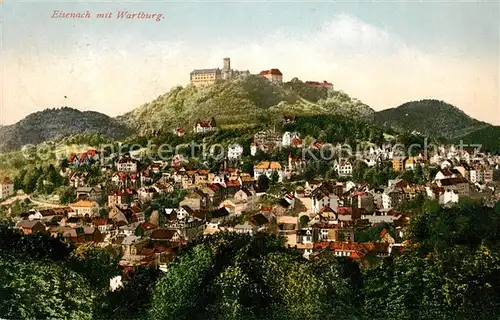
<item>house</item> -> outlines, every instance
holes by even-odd
[[[104,238],[99,228],[97,228],[93,226],[85,226],[87,227],[83,227],[83,231],[86,243],[87,242],[101,242],[105,239]]]
[[[74,227],[70,228],[66,228],[63,232],[62,230],[62,236],[66,242],[71,243],[81,243],[85,242],[85,237],[84,228],[80,227],[72,228]]]
[[[292,116],[284,115],[282,119],[282,123],[285,124],[295,123],[296,119],[296,116]]]
[[[227,158],[230,160],[235,160],[241,158],[241,155],[242,157],[244,151],[242,146],[238,144],[232,144],[228,146],[228,153]]]
[[[297,132],[288,132],[288,131],[284,133],[282,137],[282,145],[285,146],[291,146],[294,139],[296,139],[300,140],[299,136]],[[301,141],[300,142],[301,144]]]
[[[80,200],[88,200],[96,202],[100,202],[102,199],[102,191],[100,188],[94,187],[78,187],[76,191],[76,198]]]
[[[352,207],[361,208],[362,208],[368,211],[371,211],[375,209],[375,201],[374,197],[371,193],[364,191],[357,191],[352,193],[351,192],[350,198],[351,196],[351,203]]]
[[[33,234],[39,232],[44,232],[46,229],[45,225],[39,221],[35,220],[32,221],[28,220],[21,220],[21,221],[17,223],[16,227],[22,232],[26,235]]]
[[[154,196],[158,193],[156,189],[153,187],[142,187],[137,191],[139,200],[144,201],[142,202],[147,202],[152,200]]]
[[[247,220],[245,223],[236,225],[234,227],[234,232],[242,234],[241,233],[253,234],[257,232],[257,227],[249,222]]]
[[[393,170],[397,172],[404,171],[404,163],[402,159],[396,158],[392,160],[392,166]]]
[[[440,180],[450,178],[454,178],[461,177],[463,176],[458,168],[454,168],[452,169],[448,167],[447,167],[440,169],[436,174],[433,180]]]
[[[92,226],[98,228],[101,233],[105,233],[110,231],[113,229],[114,225],[112,220],[107,218],[97,218],[92,221]]]
[[[14,195],[14,185],[13,181],[9,178],[5,177],[1,177],[3,178],[0,178],[0,199],[8,198],[9,197],[13,195]]]
[[[338,163],[336,162],[334,166],[334,168],[337,172],[339,176],[344,177],[348,176],[352,176],[353,167],[350,161],[346,159],[340,159]]]
[[[174,191],[174,187],[172,184],[168,183],[162,183],[158,182],[152,186],[155,189],[157,193],[162,194],[166,194],[171,193]]]
[[[439,198],[438,200],[441,205],[446,205],[450,203],[458,203],[459,199],[459,194],[457,190],[444,190],[439,194]]]
[[[405,159],[404,158],[403,164],[405,172],[407,170],[412,170],[416,168],[417,164],[417,159],[416,159],[413,157],[409,157]]]
[[[313,234],[313,230],[310,226],[309,228],[303,228],[299,230],[297,230],[297,238],[296,243],[299,244],[313,244],[314,242]]]
[[[175,134],[180,137],[184,135],[185,133],[184,129],[180,127],[179,127],[174,130],[174,134]]]
[[[121,243],[123,255],[124,259],[128,259],[132,256],[137,255],[142,249],[146,247],[149,241],[147,238],[145,238],[133,235],[130,235],[125,237]]]
[[[253,194],[248,189],[244,188],[243,188],[236,192],[234,196],[236,204],[237,203],[244,203],[252,200],[253,198]]]
[[[222,220],[229,216],[230,214],[229,210],[225,207],[221,207],[217,209],[210,212],[209,217],[210,215],[210,219],[215,220]]]
[[[333,84],[329,82],[325,81],[320,82],[316,81],[306,81],[305,84],[311,86],[319,88],[325,88],[328,90],[333,90]]]
[[[259,176],[264,174],[270,179],[271,179],[273,172],[277,172],[278,176],[278,182],[282,182],[284,177],[284,172],[281,167],[281,165],[277,162],[263,161],[254,166],[254,177],[257,181],[259,177]]]
[[[117,206],[115,205],[122,206],[120,205],[130,204],[133,199],[137,196],[137,192],[132,189],[128,188],[126,189],[121,189],[113,191],[111,191],[108,195],[108,207]]]
[[[95,201],[85,200],[81,200],[69,205],[70,208],[75,212],[77,216],[83,216],[87,215],[90,217],[94,217],[99,215],[99,205]]]
[[[150,240],[154,242],[158,242],[158,243],[171,245],[171,244],[180,242],[183,240],[178,230],[174,230],[165,228],[156,228],[156,229],[152,231],[150,236]]]
[[[135,231],[135,235],[145,237],[149,237],[156,228],[157,230],[158,226],[157,225],[147,222],[142,222],[136,227]]]
[[[127,154],[119,159],[115,164],[117,171],[127,173],[134,173],[138,171],[138,166],[139,162],[135,159],[133,159]]]
[[[69,178],[70,186],[72,186],[75,188],[77,188],[85,186],[89,174],[87,173],[89,172],[76,172]]]
[[[120,226],[118,227],[126,225],[129,223],[127,218],[125,214],[119,207],[115,205],[110,210],[108,215],[111,220],[118,226]]]
[[[338,194],[342,194],[342,185],[334,185],[327,183],[323,183],[313,190],[310,195],[311,201],[311,208],[313,213],[319,213],[325,207],[330,208],[334,211],[337,211],[339,199]]]
[[[354,242],[354,229],[350,224],[346,223],[336,223],[317,223],[312,226],[313,230],[313,236],[314,242],[337,241]]]
[[[182,207],[186,206],[194,210],[199,210],[203,209],[207,207],[207,195],[202,192],[201,190],[197,189],[190,193],[180,202],[179,206]]]
[[[390,244],[394,244],[396,242],[394,238],[394,237],[391,236],[389,232],[386,228],[384,228],[379,235],[379,242]]]
[[[466,178],[462,177],[459,177],[455,178],[447,178],[435,181],[438,187],[442,187],[446,190],[452,190],[457,191],[460,196],[468,196],[470,193],[470,186],[469,182]]]
[[[279,69],[272,69],[268,70],[265,70],[260,72],[259,75],[264,77],[268,79],[270,81],[278,84],[282,84],[283,82],[283,75]]]
[[[209,121],[202,121],[198,119],[194,126],[194,132],[198,134],[203,133],[211,132],[215,130],[216,130],[216,125],[215,120],[212,116],[212,119]]]

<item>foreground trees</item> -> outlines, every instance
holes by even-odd
[[[153,319],[310,319],[356,318],[362,304],[360,272],[356,264],[330,256],[325,257],[318,261],[310,262],[302,259],[298,251],[283,248],[282,239],[264,234],[253,236],[228,233],[220,233],[193,244],[168,270],[158,283],[154,293],[151,314]]]
[[[124,287],[114,292],[108,292],[109,279],[121,273],[117,266],[118,258],[112,251],[90,247],[75,248],[42,234],[24,235],[6,226],[0,226],[0,315],[7,318],[103,319],[374,319],[489,319],[500,311],[500,203],[493,209],[466,200],[453,208],[441,208],[433,202],[419,199],[420,206],[413,208],[414,214],[407,230],[408,245],[405,252],[395,257],[383,259],[382,264],[360,269],[356,262],[324,252],[311,261],[302,259],[300,252],[283,246],[283,239],[267,234],[246,235],[231,233],[219,233],[196,241],[185,248],[164,274],[154,269],[139,269],[131,274],[124,275]],[[378,233],[375,229],[387,226],[375,226],[373,234]]]

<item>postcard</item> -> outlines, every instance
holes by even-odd
[[[499,1],[127,1],[0,0],[0,319],[486,319],[500,313],[500,93],[500,5]]]

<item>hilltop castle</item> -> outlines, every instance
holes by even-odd
[[[248,70],[244,71],[236,70],[231,69],[230,58],[223,58],[223,69],[216,68],[210,69],[197,69],[193,70],[190,74],[190,83],[196,86],[210,85],[214,83],[218,80],[228,80],[236,78],[242,76],[247,76],[251,74]]]

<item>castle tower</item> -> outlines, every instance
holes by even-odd
[[[223,71],[229,71],[231,69],[230,62],[230,58],[224,58],[223,61]]]
[[[229,80],[231,77],[232,73],[230,63],[230,58],[224,58],[223,61],[223,66],[222,71],[223,79],[225,80]]]

